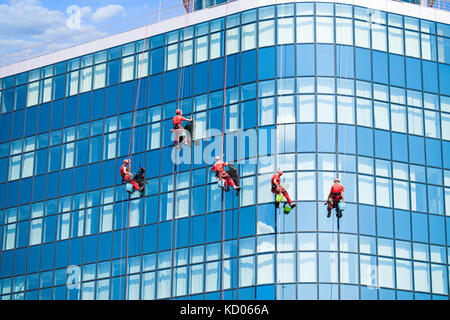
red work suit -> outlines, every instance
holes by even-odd
[[[177,116],[173,117],[173,129],[182,129],[182,123],[183,121],[187,121],[189,120],[180,115],[175,115]]]
[[[216,162],[211,169],[211,171],[215,171],[218,178],[224,180],[224,187],[226,187],[229,185],[233,187],[234,188],[235,187],[235,183],[234,182],[228,174],[228,173],[225,172],[224,167],[228,165],[224,162],[225,161],[220,160]]]
[[[180,115],[175,115],[177,116],[173,117],[173,131],[175,134],[175,145],[178,145],[180,137],[181,134],[184,133],[184,129],[182,125],[183,120],[184,121],[188,121],[189,120]],[[186,141],[188,141],[184,143],[190,145],[190,138],[185,136]]]
[[[334,183],[331,188],[329,196],[328,205],[328,210],[331,211],[333,207],[337,206],[337,205],[342,199],[342,195],[341,195],[344,190],[344,188],[341,184],[337,183]],[[331,197],[331,202],[330,200]]]
[[[280,180],[280,176],[276,173],[272,176],[271,182],[272,186],[272,193],[277,194],[282,194],[287,200],[289,205],[293,204],[292,203],[292,201],[290,198],[288,193],[285,189],[281,184]],[[276,189],[277,187],[276,185],[277,183],[278,185],[279,189],[278,193]],[[275,181],[276,183],[275,185]]]
[[[127,165],[125,164],[124,163],[120,169],[120,174],[123,180],[127,182],[132,184],[134,189],[138,191],[139,191],[139,186],[133,179],[130,173],[128,173],[126,169],[127,169]]]

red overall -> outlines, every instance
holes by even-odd
[[[333,207],[337,206],[337,205],[341,199],[342,201],[342,195],[341,195],[344,190],[344,188],[341,184],[337,183],[334,183],[331,188],[330,192],[330,196],[332,201],[328,201],[328,210],[331,211]]]
[[[216,162],[211,169],[211,170],[215,171],[218,178],[224,180],[224,187],[226,187],[229,185],[233,187],[234,188],[235,187],[235,183],[234,182],[229,175],[225,172],[224,168],[226,165],[226,163],[224,161],[220,160]]]
[[[173,130],[175,134],[175,145],[178,145],[180,137],[180,133],[184,131],[182,124],[183,121],[185,121],[189,120],[180,115],[177,115],[173,117]]]
[[[287,200],[289,205],[293,204],[292,203],[292,201],[289,196],[289,195],[282,185],[281,186],[280,177],[276,172],[272,177],[271,181],[272,185],[272,193],[278,194],[282,194]],[[277,192],[276,187],[277,189],[275,182],[277,183],[279,188],[279,192]]]
[[[173,129],[182,129],[182,122],[185,121],[189,120],[180,115],[177,115],[173,117]]]
[[[127,182],[132,184],[135,190],[139,191],[139,186],[132,178],[132,176],[128,173],[127,172],[127,165],[125,164],[124,163],[120,169],[120,174],[123,180]]]

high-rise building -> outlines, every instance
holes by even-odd
[[[0,299],[432,299],[449,299],[450,216],[450,12],[396,1],[351,1],[237,0],[145,27],[0,68],[1,111],[0,116]],[[214,156],[223,153],[226,161],[232,161],[240,174],[241,192],[222,192],[210,170]],[[187,118],[194,118],[194,141],[192,148],[184,145],[178,159],[173,157],[172,118],[179,107]],[[133,172],[146,166],[146,195],[141,198],[135,193],[129,198],[118,172],[123,160],[131,155]],[[289,214],[275,207],[270,180],[278,167],[285,171],[281,181],[297,205]],[[345,187],[345,209],[340,220],[334,214],[328,219],[324,202],[336,175]],[[177,166],[172,160],[183,159]]]

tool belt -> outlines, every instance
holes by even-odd
[[[230,176],[226,173],[225,169],[224,171],[221,172],[217,171],[216,172],[216,177],[219,178],[225,179],[226,178]]]
[[[272,184],[272,193],[277,193],[277,186],[274,184]],[[279,186],[279,191],[282,192],[284,191],[284,187],[280,185]]]

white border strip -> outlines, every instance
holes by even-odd
[[[228,4],[228,10],[225,4],[193,12],[188,14],[188,26],[222,17],[228,14],[231,14],[269,5],[296,2],[329,2],[354,5],[428,20],[449,24],[450,22],[450,12],[409,3],[389,0],[237,0]],[[113,35],[107,37],[57,51],[23,61],[0,67],[0,78],[20,73],[74,58],[120,45],[131,42],[143,39],[145,36],[145,26],[133,30]],[[183,15],[153,24],[149,28],[148,37],[186,27],[186,16]]]

